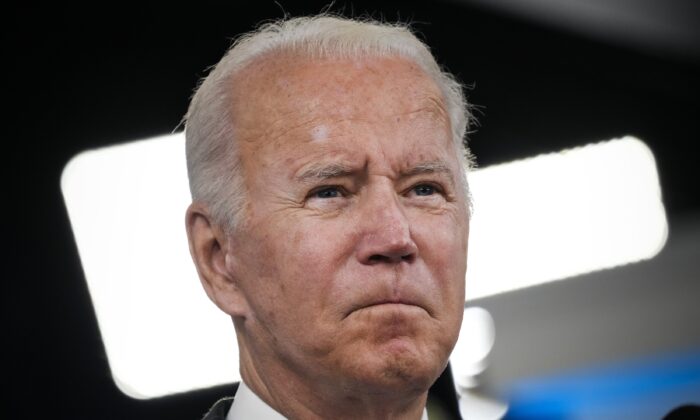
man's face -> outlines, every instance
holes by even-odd
[[[236,96],[232,110],[242,161],[247,198],[246,219],[228,239],[226,265],[246,303],[236,327],[242,327],[254,362],[323,386],[385,390],[408,385],[424,391],[441,372],[456,341],[463,311],[468,229],[468,214],[464,189],[460,183],[460,162],[452,142],[448,116],[438,88],[415,64],[396,58],[303,60],[287,57],[259,59],[235,78]]]

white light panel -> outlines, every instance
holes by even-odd
[[[189,253],[185,229],[185,211],[190,202],[184,153],[184,134],[176,134],[82,153],[73,158],[64,169],[61,184],[72,227],[114,380],[123,393],[135,398],[150,398],[238,381],[238,350],[231,320],[210,302],[200,284]]]
[[[238,351],[231,321],[210,302],[202,290],[189,255],[184,225],[184,214],[189,201],[184,154],[184,137],[182,133],[81,153],[68,162],[61,178],[62,190],[114,380],[123,392],[135,398],[151,398],[238,381]],[[647,258],[659,251],[666,238],[667,228],[653,156],[640,140],[628,138],[476,171],[469,176],[476,206],[471,229],[467,297],[473,299]]]
[[[619,139],[486,168],[471,173],[470,180],[475,210],[472,218],[467,277],[467,301],[650,258],[660,251],[667,238],[667,223],[653,154],[643,142],[631,137]]]

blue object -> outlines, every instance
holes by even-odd
[[[505,419],[510,420],[533,419],[551,420],[570,419],[661,419],[675,408],[683,405],[700,403],[700,349],[681,353],[668,354],[651,358],[640,359],[584,369],[579,369],[558,375],[519,381],[512,386],[506,396],[510,406]]]

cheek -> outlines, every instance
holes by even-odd
[[[441,220],[423,224],[419,233],[421,241],[419,248],[437,291],[434,303],[434,316],[440,323],[439,336],[434,339],[441,344],[441,349],[449,352],[454,346],[458,336],[463,316],[465,301],[465,282],[467,251],[468,223],[460,222],[458,218],[447,217]]]
[[[435,282],[440,295],[445,302],[455,302],[455,305],[463,306],[467,254],[468,228],[468,222],[463,222],[467,217],[461,218],[456,214],[422,216],[411,228],[414,239],[417,243],[421,257],[425,262]]]
[[[347,236],[342,230],[343,224],[332,221],[306,220],[295,219],[293,223],[271,223],[266,226],[266,233],[250,239],[255,246],[250,247],[253,251],[250,256],[254,272],[251,273],[257,288],[265,288],[265,293],[255,293],[266,297],[265,306],[272,306],[275,311],[288,313],[288,316],[303,322],[305,318],[311,318],[323,312],[333,302],[329,302],[334,279],[340,269],[346,262],[349,248]]]
[[[307,221],[299,221],[289,236],[290,243],[284,246],[284,258],[283,263],[290,277],[297,279],[303,283],[302,288],[305,293],[311,293],[323,296],[327,289],[332,286],[334,276],[345,263],[352,248],[350,245],[352,241],[349,237],[347,230],[347,225],[337,220],[309,220]]]
[[[273,266],[267,268],[261,267],[259,272],[265,275],[255,280],[267,290],[256,292],[260,299],[256,315],[260,323],[265,325],[273,334],[278,342],[295,348],[289,351],[311,354],[322,354],[332,349],[337,342],[338,322],[337,298],[338,279],[347,261],[347,243],[337,223],[330,221],[309,220],[305,221],[296,219],[294,225],[287,225],[284,230],[271,226],[271,230],[277,233],[266,242],[267,255],[265,260],[256,257],[258,265]]]

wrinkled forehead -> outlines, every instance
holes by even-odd
[[[398,56],[382,57],[369,56],[354,58],[313,58],[287,53],[277,53],[261,57],[248,65],[232,77],[231,116],[234,120],[234,126],[248,130],[270,130],[282,120],[286,124],[305,124],[309,118],[339,120],[360,118],[381,120],[398,115],[421,111],[438,122],[449,125],[449,117],[440,90],[432,79],[413,61]],[[374,110],[370,115],[367,109]]]

